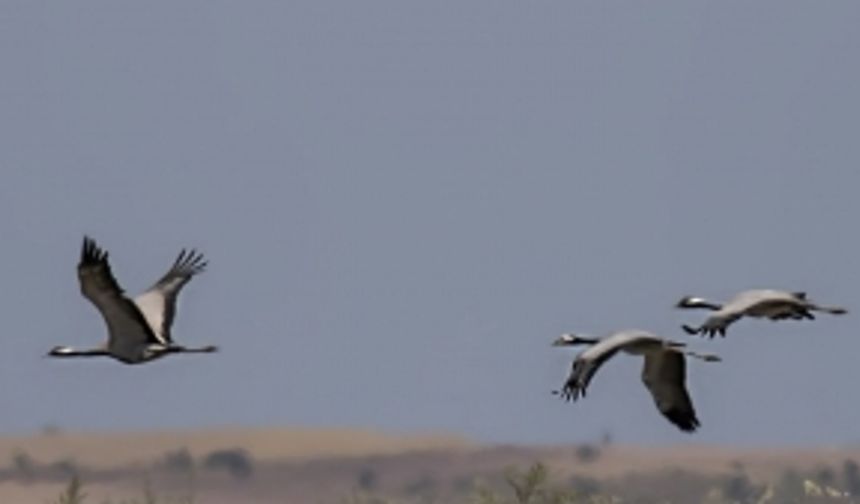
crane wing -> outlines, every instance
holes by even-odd
[[[134,302],[137,306],[161,343],[168,344],[172,343],[171,328],[175,315],[177,299],[182,287],[190,281],[192,277],[204,271],[207,264],[202,255],[193,250],[187,252],[183,249],[167,273],[146,291],[136,298]]]
[[[619,347],[611,348],[606,348],[602,351],[598,353],[592,351],[597,347],[593,347],[578,355],[573,362],[571,372],[560,393],[563,398],[569,401],[575,401],[581,397],[585,397],[588,385],[596,372],[603,364],[619,351]]]
[[[693,405],[685,386],[686,361],[683,353],[668,349],[662,352],[655,352],[645,355],[642,376],[643,382],[651,394],[658,410],[672,423],[685,432],[694,432],[699,425]]]
[[[108,260],[108,252],[103,250],[90,237],[84,237],[80,260],[77,269],[82,295],[92,302],[102,315],[108,327],[109,336],[108,347],[120,344],[141,344],[157,342],[145,319],[138,308],[123,292],[113,275]]]

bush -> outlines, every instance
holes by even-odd
[[[34,477],[37,469],[37,463],[25,452],[20,451],[15,453],[12,459],[12,472],[15,477],[22,479],[29,480]]]
[[[586,497],[590,497],[599,494],[601,490],[600,482],[594,478],[575,475],[571,477],[569,482],[571,487],[576,495],[580,495]]]
[[[82,486],[78,476],[73,476],[70,480],[65,490],[54,502],[54,504],[83,504],[86,496],[82,491]]]
[[[722,487],[722,495],[726,498],[733,502],[742,503],[754,503],[763,492],[764,489],[753,484],[745,472],[738,471],[733,474],[725,478]]]
[[[576,456],[579,461],[583,463],[589,463],[594,462],[599,459],[601,454],[600,449],[590,444],[579,445],[576,449]]]
[[[357,485],[360,490],[368,492],[369,491],[373,491],[377,488],[378,478],[376,471],[374,469],[367,467],[363,467],[359,472],[357,476]]]
[[[575,494],[565,489],[551,488],[549,484],[549,470],[543,463],[535,463],[524,472],[513,469],[506,470],[504,479],[513,494],[513,498],[509,499],[498,495],[484,486],[477,486],[472,502],[478,504],[572,504],[578,502],[591,502],[578,500]]]
[[[253,465],[251,457],[244,449],[237,448],[235,449],[216,450],[207,455],[204,459],[203,466],[208,470],[225,470],[235,478],[240,479],[245,479],[250,477],[253,473]]]
[[[815,471],[815,476],[814,478],[819,484],[829,486],[834,486],[836,483],[836,473],[831,467],[827,466],[819,466]]]
[[[72,459],[64,459],[51,463],[47,468],[47,473],[54,477],[67,478],[75,479],[79,473],[79,470],[76,462]]]
[[[435,478],[429,475],[425,475],[412,482],[407,484],[404,489],[405,494],[410,497],[422,502],[432,502],[436,500],[438,493],[438,483]]]
[[[192,472],[194,468],[194,460],[187,448],[181,448],[177,450],[164,453],[162,464],[163,468],[171,472],[186,473]]]
[[[780,502],[789,502],[794,499],[804,495],[803,477],[794,469],[787,469],[782,474],[776,489],[776,497],[780,499]]]
[[[842,470],[843,476],[843,483],[846,490],[853,496],[860,495],[860,466],[853,460],[849,459],[844,461]]]

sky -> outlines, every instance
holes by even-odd
[[[740,321],[724,340],[687,337],[679,328],[704,316],[672,308],[683,294],[722,300],[745,288],[768,287],[807,291],[813,299],[860,310],[857,217],[860,213],[860,69],[860,4],[850,1],[527,2],[490,1],[298,1],[4,2],[0,8],[0,216],[3,340],[0,356],[0,434],[23,434],[51,425],[74,430],[148,430],[229,426],[357,427],[392,432],[451,432],[489,443],[577,443],[610,433],[616,441],[643,444],[709,443],[739,445],[843,444],[860,442],[858,314],[799,322]],[[53,345],[93,346],[105,338],[104,321],[79,292],[75,270],[84,233],[109,250],[114,273],[131,295],[140,292],[165,272],[183,246],[204,251],[211,267],[182,290],[173,337],[186,345],[218,344],[221,354],[171,357],[142,366],[126,366],[110,359],[52,360],[43,356]],[[703,427],[693,437],[679,432],[659,415],[639,379],[641,362],[629,356],[611,360],[595,378],[585,401],[568,405],[549,393],[563,383],[575,351],[549,346],[562,331],[601,335],[634,326],[722,355],[723,363],[689,363],[688,382]]]

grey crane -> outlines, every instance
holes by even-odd
[[[553,342],[553,346],[591,345],[579,354],[573,362],[571,372],[562,389],[553,392],[568,401],[575,401],[585,396],[589,383],[602,364],[621,351],[629,354],[643,356],[642,381],[650,393],[658,410],[673,424],[681,430],[690,433],[695,431],[700,424],[686,387],[686,364],[685,355],[707,361],[721,361],[720,357],[712,354],[702,354],[683,349],[686,344],[665,339],[643,330],[633,329],[615,332],[604,338],[598,339],[569,333],[564,334]]]
[[[133,299],[126,296],[113,276],[108,260],[108,252],[101,249],[94,240],[85,236],[77,269],[82,294],[93,303],[102,315],[108,329],[108,340],[97,348],[81,350],[66,346],[57,346],[49,351],[48,356],[61,358],[107,356],[127,364],[145,363],[172,353],[209,353],[217,351],[215,345],[193,348],[174,344],[171,334],[171,326],[175,315],[177,298],[182,287],[190,281],[193,276],[202,272],[207,264],[202,255],[193,250],[187,252],[183,249],[167,273],[145,292]]]
[[[793,292],[770,289],[754,289],[740,292],[725,304],[711,302],[699,297],[684,296],[675,307],[689,309],[707,309],[714,312],[698,327],[682,326],[686,333],[693,335],[700,334],[712,337],[717,333],[724,337],[728,326],[742,317],[765,318],[772,320],[786,320],[816,319],[812,312],[821,312],[837,315],[844,314],[848,311],[844,307],[819,305],[808,299],[805,292]]]

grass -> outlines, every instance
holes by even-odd
[[[177,498],[167,498],[157,496],[149,481],[145,481],[140,498],[125,499],[116,501],[108,499],[101,501],[101,504],[194,504],[194,497],[190,496]],[[49,504],[88,504],[87,494],[82,491],[83,486],[79,476],[73,476],[61,494]]]
[[[87,495],[82,490],[82,485],[78,476],[73,476],[69,482],[65,490],[58,496],[56,500],[52,501],[52,504],[84,504]]]
[[[771,485],[753,483],[740,466],[722,477],[693,477],[691,473],[676,472],[643,480],[622,480],[594,482],[588,487],[577,486],[577,477],[560,478],[552,473],[547,465],[537,462],[525,469],[509,468],[490,485],[480,480],[443,500],[434,493],[425,494],[418,492],[400,497],[379,496],[367,491],[355,492],[339,500],[340,504],[625,504],[826,504],[860,504],[859,500],[839,488],[852,481],[851,477],[860,469],[846,462],[846,473],[841,477],[830,471],[820,470],[816,473],[801,474],[794,471],[787,472],[781,481]],[[121,500],[103,500],[97,503],[89,500],[79,476],[73,476],[61,494],[47,504],[195,504],[194,495],[176,498],[158,495],[149,481],[145,482],[139,497]],[[673,498],[660,497],[651,490],[670,487],[686,489],[683,493],[675,493]]]

